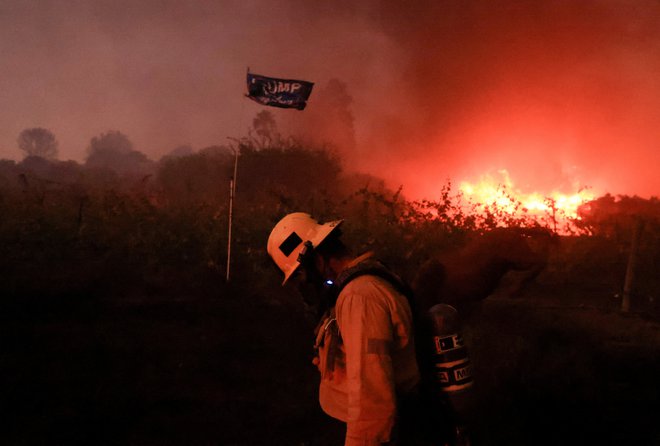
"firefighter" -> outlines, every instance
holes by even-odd
[[[409,439],[412,422],[406,418],[408,402],[414,401],[420,379],[413,334],[413,314],[402,283],[369,253],[355,257],[341,240],[340,228],[342,220],[320,224],[307,213],[291,213],[279,221],[270,234],[266,250],[284,275],[283,284],[294,280],[311,282],[328,290],[324,299],[327,309],[316,330],[317,355],[315,362],[321,374],[319,397],[321,407],[325,413],[346,423],[345,446],[355,445],[414,444]]]

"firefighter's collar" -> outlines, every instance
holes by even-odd
[[[348,269],[352,268],[362,262],[368,259],[373,257],[374,255],[373,251],[369,251],[357,257],[348,263],[346,265],[345,270]]]
[[[347,271],[348,271],[355,267],[359,264],[373,257],[374,253],[371,251],[365,253],[342,265],[341,270],[336,273],[336,277],[339,278]],[[332,287],[337,280],[329,279],[325,281],[325,286]]]

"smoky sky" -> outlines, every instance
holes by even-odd
[[[155,159],[185,143],[197,149],[243,136],[262,107],[244,98],[246,67],[259,74],[309,80],[316,84],[306,111],[270,109],[282,129],[331,140],[347,162],[345,167],[380,175],[411,195],[433,197],[446,181],[475,180],[487,173],[505,170],[520,189],[547,191],[592,187],[597,193],[660,195],[658,142],[660,137],[660,2],[648,0],[552,1],[299,1],[110,1],[0,0],[0,157],[20,159],[15,138],[26,127],[49,128],[60,141],[60,159],[84,160],[89,139],[109,130],[120,130],[132,140],[136,149]]]

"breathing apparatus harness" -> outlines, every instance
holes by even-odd
[[[308,278],[321,283],[323,287],[322,291],[321,308],[319,308],[319,315],[323,315],[333,310],[339,295],[348,283],[357,278],[364,275],[370,275],[378,277],[384,280],[393,286],[395,290],[405,296],[412,311],[414,320],[416,317],[416,311],[413,294],[412,290],[402,279],[392,272],[381,261],[371,258],[366,258],[355,265],[343,270],[334,281],[326,280],[322,277]],[[297,259],[307,274],[319,274],[313,266],[313,259],[314,247],[310,241],[306,241]]]
[[[413,313],[413,319],[416,318],[415,304],[412,290],[402,279],[392,272],[380,261],[373,258],[366,258],[355,265],[343,270],[334,281],[329,280],[319,277],[315,278],[323,286],[322,293],[321,306],[319,309],[319,316],[334,308],[339,295],[348,283],[361,276],[370,275],[378,277],[384,280],[393,286],[395,290],[405,296]],[[304,246],[298,257],[298,261],[307,273],[318,274],[312,266],[314,248],[309,240]]]
[[[405,296],[414,311],[414,302],[412,290],[404,283],[402,279],[392,272],[380,261],[372,258],[368,258],[355,265],[342,271],[332,285],[329,291],[330,306],[334,306],[339,295],[348,283],[357,278],[364,275],[370,275],[378,277],[384,280],[393,286],[395,290]]]
[[[380,261],[370,258],[366,258],[355,265],[342,271],[334,282],[330,281],[323,281],[324,294],[319,311],[320,321],[315,330],[316,338],[315,347],[318,353],[314,361],[321,372],[322,377],[334,373],[336,358],[341,358],[340,346],[343,342],[337,323],[335,312],[335,305],[339,295],[348,283],[361,276],[368,275],[379,277],[391,284],[396,291],[404,295],[412,307],[412,292],[399,277],[394,274]],[[328,352],[324,355],[319,352],[323,348]],[[343,358],[338,360],[342,362]]]

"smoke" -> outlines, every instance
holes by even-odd
[[[259,74],[311,80],[317,84],[305,112],[271,109],[278,123],[292,132],[329,141],[345,156],[347,168],[382,176],[409,196],[433,198],[448,178],[456,182],[505,169],[520,188],[543,191],[589,186],[599,193],[660,195],[660,180],[655,171],[660,162],[656,145],[660,137],[660,4],[652,0],[516,1],[430,1],[403,2],[391,0],[353,2],[263,1],[106,1],[6,0],[0,4],[0,50],[3,60],[0,92],[0,157],[17,158],[16,137],[24,128],[43,127],[53,131],[60,142],[61,158],[83,159],[91,138],[112,129],[123,132],[134,142],[136,148],[155,160],[181,144],[201,148],[244,135],[261,107],[244,98],[246,67]]]
[[[338,154],[345,160],[353,160],[357,155],[356,151],[355,118],[353,112],[353,97],[348,93],[347,84],[337,79],[330,79],[326,85],[316,87],[313,100],[306,109],[304,113],[290,114],[286,115],[285,125],[288,134],[292,135],[299,141],[308,142],[313,146],[322,146]]]
[[[600,192],[654,194],[660,193],[660,183],[653,171],[660,160],[655,146],[660,135],[657,125],[660,96],[660,3],[647,1],[523,2],[415,2],[415,9],[398,2],[387,2],[381,15],[384,30],[402,46],[410,57],[405,69],[405,90],[412,103],[396,132],[405,135],[422,135],[421,140],[402,141],[410,174],[405,176],[410,184],[428,193],[437,181],[450,177],[474,178],[489,171],[505,169],[521,187],[539,191],[589,185]],[[414,166],[422,166],[423,175]]]

